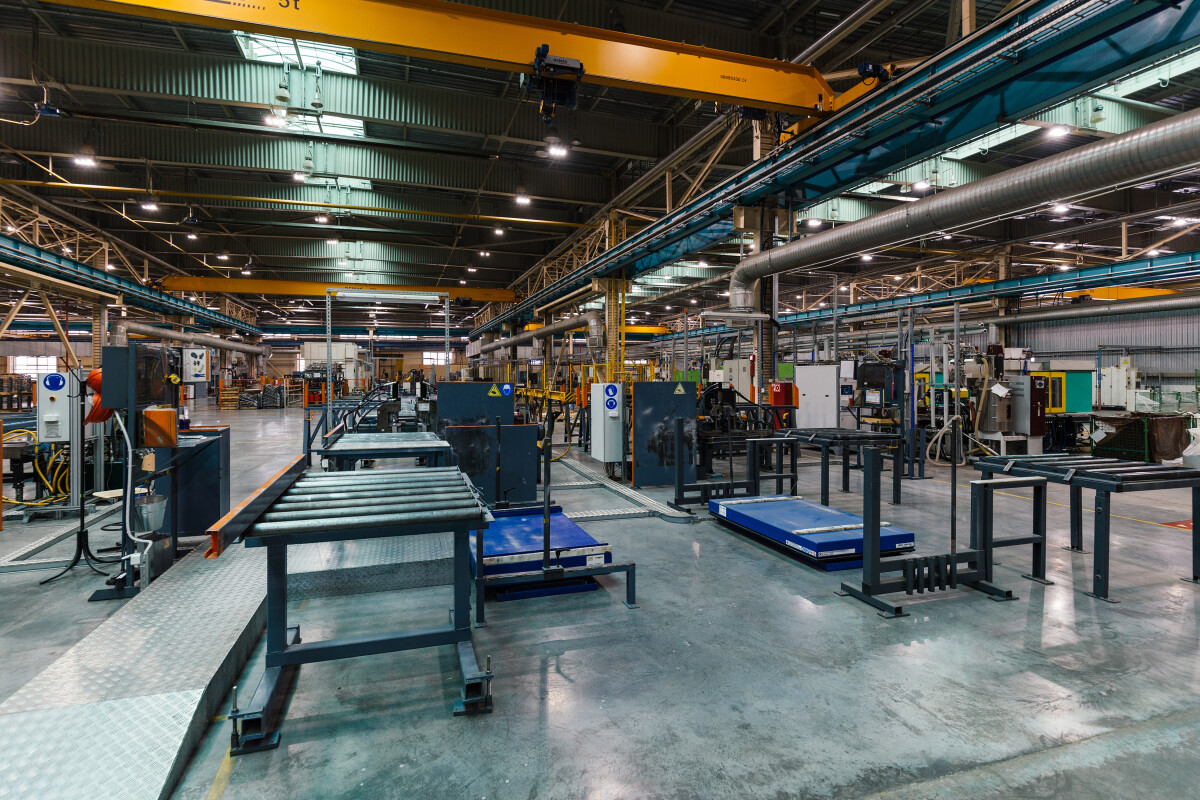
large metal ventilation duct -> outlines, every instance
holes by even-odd
[[[1118,302],[1095,301],[1054,308],[1037,308],[1022,312],[969,319],[971,325],[1013,325],[1085,318],[1093,321],[1112,316],[1141,313],[1154,313],[1196,309],[1200,307],[1200,291]]]
[[[114,345],[123,346],[127,344],[130,332],[189,345],[195,345],[240,352],[252,355],[269,357],[271,353],[270,346],[253,344],[233,341],[206,334],[181,332],[140,323],[121,321],[113,324],[111,336]]]
[[[924,237],[941,231],[965,228],[1111,188],[1182,170],[1200,163],[1200,110],[1190,111],[1113,138],[1082,147],[949,190],[744,258],[732,274],[730,285],[730,308],[746,312],[758,308],[758,280],[770,275],[822,265],[830,261]]]
[[[591,311],[584,314],[573,317],[507,338],[482,345],[480,349],[481,354],[491,353],[503,348],[521,346],[531,343],[537,339],[556,335],[587,326],[589,330],[589,335],[595,335],[602,323],[601,313],[597,311]]]

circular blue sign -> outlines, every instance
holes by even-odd
[[[605,393],[609,398],[615,397],[617,393],[617,389],[616,385],[610,384],[605,387]]]
[[[52,373],[45,376],[43,380],[43,385],[47,390],[56,391],[61,390],[66,384],[66,380],[64,376],[58,373]]]
[[[513,388],[512,384],[505,383],[501,385],[501,392],[503,396],[510,396],[513,392]]]
[[[613,410],[617,408],[617,402],[614,398],[610,398],[605,401],[606,409]]]

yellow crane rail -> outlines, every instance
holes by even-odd
[[[584,82],[822,117],[833,109],[834,93],[816,68],[797,64],[439,0],[246,0],[55,0],[64,5],[193,24],[311,40],[509,72],[530,72],[537,47],[547,43],[550,55],[579,60],[585,69]]]
[[[324,297],[326,288],[447,293],[452,300],[467,299],[482,302],[508,302],[516,299],[516,293],[509,289],[462,286],[436,286],[362,283],[333,283],[310,281],[244,278],[197,277],[173,275],[162,279],[162,288],[166,291],[175,291],[236,294]]]

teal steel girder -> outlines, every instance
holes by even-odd
[[[1003,122],[1027,118],[1109,80],[1200,43],[1200,0],[1184,0],[1174,5],[1126,0],[1038,0],[996,21],[822,123],[558,281],[476,328],[473,337],[530,315],[531,311],[571,292],[594,277],[652,269],[679,256],[675,244],[688,237],[699,237],[724,222],[735,205],[748,205],[782,193],[796,211],[829,198],[874,177],[887,174],[987,132]]]
[[[852,304],[835,309],[827,308],[779,316],[778,321],[780,328],[834,320],[835,316],[839,321],[867,316],[876,316],[913,308],[926,310],[1001,297],[1017,297],[1085,290],[1119,285],[1123,286],[1177,279],[1194,279],[1200,275],[1200,251],[1135,261],[1123,262],[1067,271],[1058,271],[1027,277],[972,284],[930,292],[906,295]],[[722,326],[689,331],[689,337],[733,332],[737,330]],[[682,338],[682,332],[656,336],[656,341]]]
[[[246,334],[261,335],[262,331],[257,327],[199,305],[141,285],[61,256],[42,248],[5,235],[0,235],[0,262],[50,278],[66,281],[93,290],[121,296],[125,304],[154,313],[192,316],[198,322],[212,326],[230,328]]]

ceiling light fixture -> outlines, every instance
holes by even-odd
[[[149,212],[156,212],[159,208],[156,195],[150,194],[141,201],[139,205],[142,210]]]
[[[822,220],[815,218],[809,218],[806,222],[807,227],[812,228],[819,228],[822,224]]]
[[[861,260],[865,262],[869,262],[873,260],[874,256],[868,253],[861,254]]]
[[[1150,249],[1147,254],[1152,257],[1155,257],[1161,254],[1161,251],[1157,249]]]
[[[95,148],[87,144],[83,144],[74,158],[75,166],[86,168],[92,168],[97,166],[97,162],[95,157],[96,153]]]
[[[229,259],[230,255],[228,250],[225,250],[216,256],[219,260],[226,261]]]
[[[1067,204],[1058,203],[1053,205],[1051,210],[1056,214],[1063,214],[1067,213],[1071,209]]]
[[[113,270],[114,269],[114,265],[110,263],[106,263],[105,265],[105,269],[109,271]]]
[[[1047,135],[1054,138],[1060,138],[1069,134],[1071,130],[1068,126],[1059,124],[1060,125],[1054,125],[1047,129]]]
[[[930,182],[926,179],[923,178],[918,180],[912,184],[912,189],[920,191],[928,190],[931,186]]]
[[[460,285],[466,285],[467,283],[467,281],[465,280],[461,280],[459,281]]]
[[[552,144],[547,147],[548,155],[553,158],[564,158],[568,153],[568,149],[566,145],[560,144]]]
[[[504,228],[500,227],[496,227],[493,232],[497,236],[503,236],[505,232]]]
[[[195,233],[188,233],[185,237],[189,240],[193,240],[193,241],[198,239],[198,235]]]
[[[1053,249],[1058,250],[1064,250],[1067,246],[1063,243],[1056,243],[1053,247]]]
[[[307,175],[302,171],[295,171],[292,176],[294,181],[299,182],[305,182],[307,179]]]
[[[316,223],[320,224],[324,224],[328,223],[329,219],[328,215],[324,213],[319,213],[321,214],[316,215],[314,219]]]
[[[526,190],[525,185],[518,185],[516,191],[515,200],[516,204],[523,206],[527,206],[531,204],[531,199]]]
[[[477,268],[473,267],[468,267],[467,270],[469,273],[473,273],[477,272]]]
[[[251,270],[249,269],[242,269],[241,272],[242,275],[247,276],[251,275]]]

